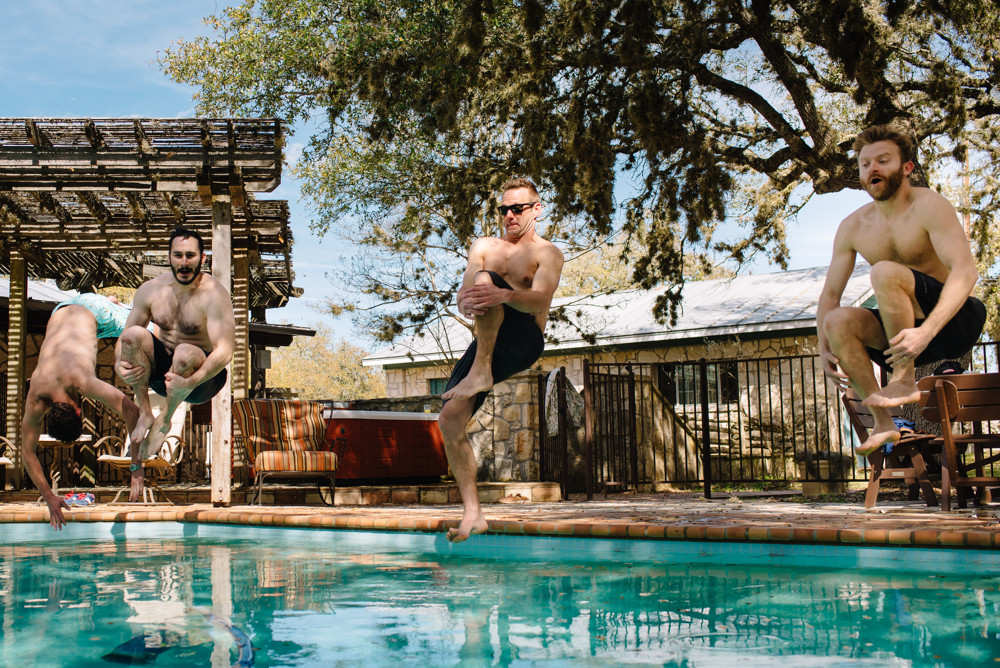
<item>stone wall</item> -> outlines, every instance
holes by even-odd
[[[538,456],[538,431],[539,425],[537,380],[540,373],[536,371],[526,371],[496,385],[482,407],[474,416],[467,431],[479,465],[478,480],[497,482],[520,482],[539,481]]]

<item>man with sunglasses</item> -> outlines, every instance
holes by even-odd
[[[562,253],[555,245],[539,236],[535,224],[542,208],[536,186],[529,179],[515,178],[503,185],[500,210],[505,226],[504,237],[477,239],[470,248],[468,264],[457,298],[459,313],[474,320],[475,339],[456,365],[442,398],[446,401],[438,418],[448,458],[463,501],[463,516],[459,526],[448,530],[447,539],[453,542],[465,541],[471,534],[486,532],[488,525],[480,508],[476,483],[477,464],[466,429],[475,412],[481,407],[493,385],[529,368],[540,356],[544,345],[543,333],[553,295],[558,285],[563,263]]]

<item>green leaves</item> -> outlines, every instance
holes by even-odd
[[[357,292],[392,301],[374,326],[383,338],[425,326],[456,287],[466,249],[475,237],[496,232],[495,191],[511,175],[529,176],[539,184],[549,217],[546,223],[572,253],[621,231],[639,285],[683,286],[685,253],[727,255],[734,267],[762,254],[781,267],[789,259],[783,231],[808,191],[827,193],[860,186],[849,143],[862,128],[873,122],[896,122],[912,129],[920,147],[918,174],[953,175],[964,155],[996,165],[1000,144],[986,139],[997,134],[1000,16],[995,4],[961,0],[922,3],[857,0],[789,0],[764,3],[747,0],[428,0],[250,0],[209,19],[217,38],[179,43],[160,59],[172,78],[198,86],[200,112],[324,119],[297,168],[316,207],[315,230],[351,238],[367,267],[392,266],[393,272],[344,271],[340,277]],[[995,179],[983,177],[969,213],[991,231],[997,203]],[[657,315],[668,320],[683,293],[676,288],[657,307]],[[741,220],[737,235],[718,238],[722,223]]]

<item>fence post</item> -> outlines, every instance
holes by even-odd
[[[585,430],[584,447],[585,487],[587,501],[593,500],[593,415],[591,381],[589,359],[583,358],[584,394],[584,414]]]
[[[566,393],[567,389],[566,368],[564,366],[560,368],[557,378],[558,406],[558,422],[559,426],[562,464],[562,498],[565,502],[569,500],[568,482],[569,478],[568,451],[568,433],[569,429],[567,411]]]
[[[539,474],[539,478],[542,482],[549,476],[549,459],[547,451],[547,443],[548,439],[545,398],[546,380],[546,375],[539,375],[536,380],[539,411],[538,412],[538,425],[539,429],[538,448]]]
[[[629,426],[629,454],[631,473],[631,483],[635,492],[639,492],[638,452],[636,419],[637,409],[635,395],[635,374],[632,365],[630,364],[626,366],[628,374]]]
[[[709,403],[707,364],[706,358],[700,358],[699,362],[701,415],[702,425],[702,462],[704,481],[704,498],[712,499],[711,486],[711,462],[709,416]]]

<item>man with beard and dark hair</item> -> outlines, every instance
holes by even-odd
[[[204,259],[204,244],[197,232],[179,226],[172,233],[169,242],[170,273],[164,273],[146,282],[137,290],[125,330],[116,347],[116,372],[133,391],[140,410],[138,422],[130,434],[132,465],[130,501],[138,500],[144,484],[144,473],[141,464],[147,453],[159,450],[169,431],[171,417],[182,401],[194,404],[204,403],[217,394],[226,382],[226,365],[231,361],[234,343],[235,322],[230,295],[214,277],[200,272]],[[148,388],[167,399],[166,407],[154,420],[148,396]],[[159,328],[155,336],[145,328],[151,321]]]
[[[118,388],[97,378],[95,371],[97,362],[98,338],[115,338],[121,333],[129,310],[107,298],[96,294],[80,294],[58,305],[49,318],[45,335],[29,385],[22,422],[22,456],[25,468],[48,506],[52,528],[59,529],[66,523],[61,510],[68,507],[64,500],[57,497],[47,481],[36,452],[43,424],[48,436],[70,443],[80,437],[82,427],[80,408],[82,397],[97,401],[122,414],[130,430],[137,422],[139,410]]]
[[[875,125],[862,132],[854,142],[861,184],[875,201],[856,210],[842,222],[835,237],[833,255],[817,310],[817,334],[824,371],[841,389],[851,385],[871,408],[876,422],[868,440],[855,451],[864,456],[901,437],[888,409],[919,400],[914,366],[959,357],[970,351],[982,332],[986,315],[984,304],[970,294],[979,278],[968,240],[954,207],[935,190],[910,185],[913,145],[909,137],[885,125]],[[840,301],[859,254],[871,265],[870,278],[879,308],[841,307]],[[880,390],[871,361],[892,372],[888,383]]]

